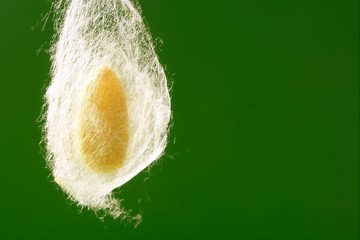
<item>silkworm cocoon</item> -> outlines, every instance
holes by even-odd
[[[171,114],[169,93],[166,77],[155,53],[151,38],[137,9],[127,0],[63,0],[56,3],[57,15],[55,24],[57,31],[52,49],[52,80],[46,92],[46,107],[44,131],[48,156],[47,161],[56,181],[67,194],[80,205],[96,210],[106,210],[116,218],[121,212],[117,200],[111,196],[112,190],[122,185],[162,155],[167,142],[168,126]]]
[[[80,149],[84,163],[95,172],[102,173],[108,173],[113,172],[121,167],[126,156],[129,136],[128,131],[128,115],[126,103],[126,99],[124,91],[120,81],[112,70],[108,68],[102,68],[95,79],[88,87],[84,96],[82,97],[83,101],[80,107],[79,122],[79,135],[78,137]]]

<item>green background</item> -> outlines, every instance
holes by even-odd
[[[359,240],[359,1],[345,0],[295,0],[291,1],[265,0],[198,0],[140,0],[143,14],[157,43],[160,60],[165,65],[168,77],[173,81],[172,102],[174,122],[165,156],[151,170],[141,173],[117,191],[117,195],[125,199],[123,205],[143,214],[143,221],[137,228],[108,218],[103,223],[91,212],[79,209],[68,201],[66,196],[54,185],[40,148],[41,131],[36,119],[40,115],[45,84],[49,82],[49,57],[46,52],[53,32],[51,16],[45,25],[46,14],[52,5],[48,0],[2,0],[0,4],[1,87],[0,162],[0,239],[317,239]]]

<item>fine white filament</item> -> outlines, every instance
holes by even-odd
[[[171,115],[170,99],[166,76],[155,52],[151,37],[146,28],[137,8],[128,0],[60,0],[56,4],[56,13],[55,26],[57,31],[51,51],[52,63],[51,75],[52,79],[45,96],[46,108],[44,129],[47,152],[47,163],[53,174],[55,180],[70,197],[81,206],[96,210],[103,210],[116,218],[121,216],[122,211],[118,200],[112,196],[112,190],[124,184],[163,154],[167,141],[168,127]],[[125,158],[122,166],[115,171],[107,173],[95,172],[84,163],[79,145],[78,133],[79,129],[79,114],[83,100],[83,95],[90,83],[104,67],[111,69],[118,77],[124,89],[128,114],[128,130],[129,136]]]

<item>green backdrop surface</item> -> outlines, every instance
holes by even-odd
[[[0,188],[0,239],[293,239],[328,239],[359,240],[359,1],[313,0],[275,1],[261,0],[226,0],[222,1],[158,0],[139,1],[143,14],[157,43],[159,56],[173,85],[172,93],[173,125],[166,154],[150,171],[144,171],[115,193],[124,199],[124,206],[143,215],[143,222],[136,228],[107,218],[102,222],[92,213],[75,207],[54,184],[40,148],[41,131],[36,120],[40,114],[45,84],[49,82],[49,57],[46,52],[53,32],[51,17],[46,21],[51,2],[45,0],[29,1],[14,0],[0,2],[0,45],[1,49],[0,110]]]

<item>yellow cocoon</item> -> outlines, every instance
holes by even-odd
[[[162,155],[167,142],[168,127],[171,114],[169,93],[166,76],[154,50],[151,38],[137,9],[127,0],[59,0],[55,5],[57,16],[55,24],[57,31],[51,53],[52,65],[52,80],[45,95],[46,105],[44,132],[47,151],[47,161],[55,180],[70,197],[80,205],[96,210],[104,210],[117,218],[122,212],[118,201],[111,196],[112,190],[122,185]]]
[[[79,140],[81,153],[85,164],[94,171],[100,173],[110,173],[115,171],[121,167],[125,159],[128,145],[129,136],[128,129],[129,125],[128,116],[125,93],[119,79],[111,69],[105,67],[101,69],[97,77],[90,84],[87,88],[80,110],[79,121]]]

